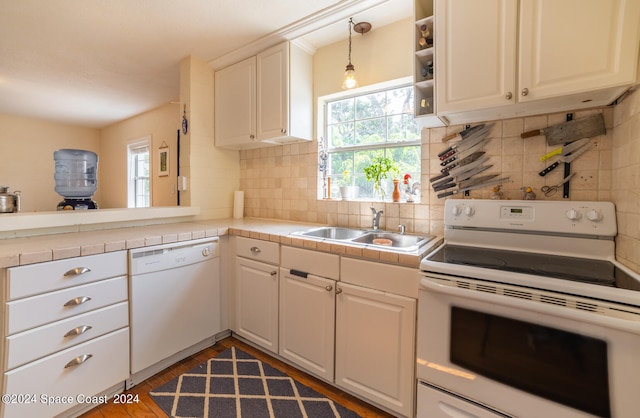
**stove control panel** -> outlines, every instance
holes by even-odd
[[[533,218],[534,210],[529,206],[501,206],[501,212],[500,217],[503,219],[532,220]]]
[[[488,200],[448,199],[445,203],[445,226],[452,227],[532,231],[557,234],[581,234],[603,236],[615,236],[617,232],[615,206],[609,202],[565,201],[521,200]]]

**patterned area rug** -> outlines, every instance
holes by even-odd
[[[360,417],[356,413],[336,403],[267,364],[233,346],[213,358],[150,392],[152,398],[170,417],[201,417],[232,418],[241,417],[250,418],[273,417],[291,418],[302,417],[314,418],[335,417]]]

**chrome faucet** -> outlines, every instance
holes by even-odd
[[[384,213],[383,210],[377,211],[376,210],[372,205],[370,208],[373,214],[372,225],[372,229],[376,232],[379,228],[379,224],[381,215]]]
[[[401,224],[397,227],[399,227],[400,233],[400,234],[404,235],[406,232],[406,226],[402,224]]]

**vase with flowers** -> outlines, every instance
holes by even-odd
[[[389,157],[382,156],[378,156],[373,158],[370,164],[364,167],[364,171],[366,179],[373,182],[374,196],[383,200],[385,200],[386,194],[382,181],[386,179],[390,176],[393,177],[399,174],[398,164]]]

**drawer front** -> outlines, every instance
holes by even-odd
[[[17,267],[7,268],[7,299],[11,300],[87,283],[103,279],[127,274],[127,260],[125,251],[115,252],[60,260]]]
[[[343,282],[381,291],[392,293],[417,299],[418,295],[419,281],[419,269],[413,268],[350,258],[348,257],[342,257],[341,262],[341,281]]]
[[[122,329],[20,367],[4,374],[4,394],[15,395],[31,395],[31,403],[19,402],[3,402],[3,417],[52,417],[80,403],[90,402],[86,398],[100,393],[121,382],[124,388],[124,382],[129,376],[129,328]],[[49,397],[63,397],[47,405],[45,401]],[[99,399],[94,399],[91,403],[97,406]],[[83,355],[87,359],[82,362]],[[74,361],[81,364],[73,365]]]
[[[281,266],[287,269],[293,269],[298,270],[315,275],[331,279],[338,280],[340,273],[340,256],[335,254],[331,254],[315,251],[292,247],[282,246],[282,259]]]
[[[123,276],[98,282],[35,296],[6,303],[5,308],[7,328],[7,335],[9,335],[45,324],[50,323],[126,300],[128,292],[126,276]]]
[[[243,257],[268,263],[279,265],[279,245],[278,243],[266,241],[243,237],[236,237],[236,247],[237,255]]]
[[[26,331],[7,337],[6,342],[7,364],[5,370],[9,370],[27,363],[116,330],[128,326],[128,302],[120,302],[120,303],[92,311]]]

